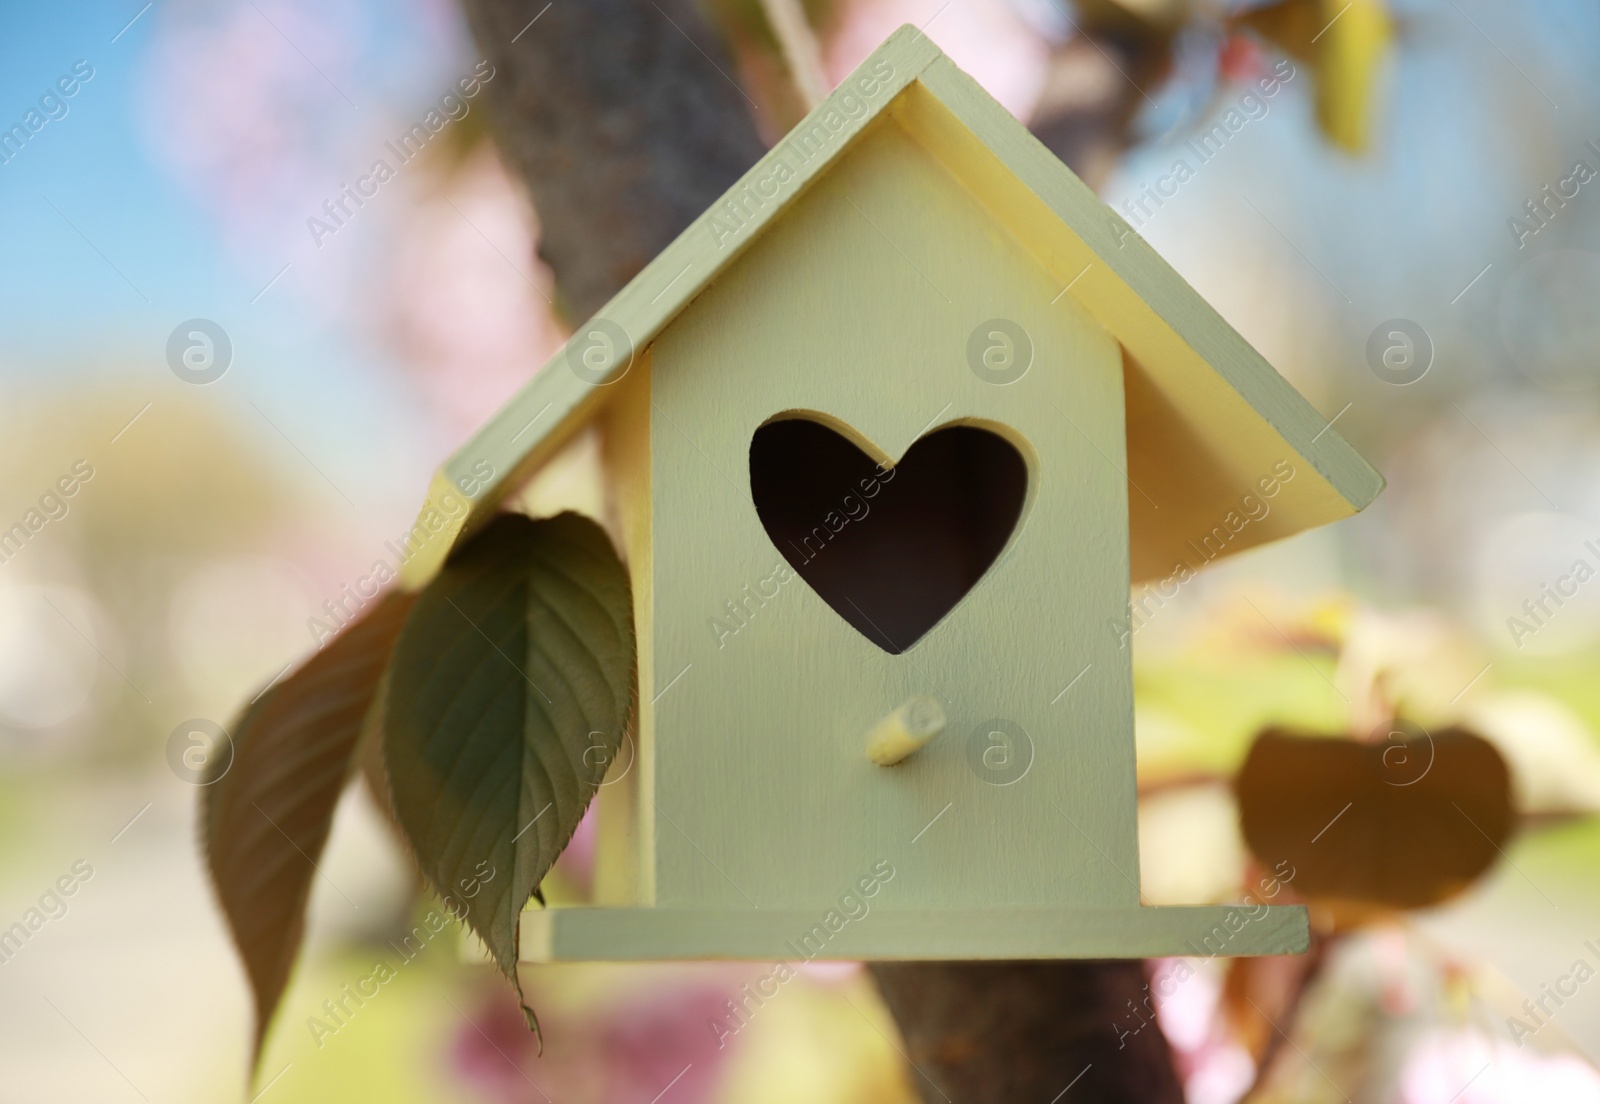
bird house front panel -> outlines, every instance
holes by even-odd
[[[949,170],[886,115],[657,338],[650,355],[651,538],[640,721],[652,765],[639,796],[647,900],[664,907],[826,910],[846,895],[872,893],[878,908],[922,910],[1017,905],[1115,909],[1139,903],[1130,666],[1122,641],[1130,577],[1121,348]],[[742,212],[762,203],[759,189],[729,201],[708,229],[736,248]]]

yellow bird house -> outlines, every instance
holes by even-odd
[[[1381,490],[1380,476],[1123,221],[922,34],[902,28],[622,290],[441,471],[429,500],[453,520],[406,566],[413,585],[432,575],[458,533],[485,520],[584,426],[598,427],[608,476],[610,525],[631,573],[638,642],[638,703],[633,737],[600,792],[596,903],[522,913],[523,959],[1005,959],[1283,953],[1305,948],[1308,922],[1302,907],[1143,907],[1140,896],[1129,615],[1130,581],[1163,580],[1226,554],[1356,513]]]

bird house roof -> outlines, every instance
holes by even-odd
[[[971,193],[1123,348],[1132,573],[1134,580],[1160,578],[1211,559],[1205,537],[1221,530],[1226,554],[1351,515],[1373,500],[1384,482],[1327,421],[1116,213],[917,29],[903,26],[573,336],[511,400],[441,467],[424,510],[426,540],[405,565],[406,582],[418,586],[433,574],[460,533],[485,517],[600,408],[638,354],[817,180],[879,125],[899,124],[961,181]],[[1258,498],[1272,497],[1261,517]],[[1234,519],[1254,518],[1234,531]]]

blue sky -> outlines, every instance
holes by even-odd
[[[203,220],[143,150],[133,119],[135,66],[155,21],[147,10],[114,44],[111,40],[140,8],[129,3],[91,3],[79,5],[8,5],[0,25],[0,126],[16,124],[79,59],[93,65],[94,75],[68,102],[69,114],[48,124],[9,162],[0,166],[0,235],[5,260],[0,266],[0,327],[9,335],[4,355],[14,368],[18,351],[47,356],[96,336],[135,335],[148,329],[157,313],[206,314],[243,290],[242,275],[229,270],[211,244]]]
[[[7,4],[0,11],[0,130],[20,120],[80,58],[94,67],[94,76],[0,173],[0,376],[19,384],[78,373],[167,379],[164,344],[178,322],[195,316],[216,319],[233,335],[239,366],[226,382],[291,403],[394,413],[399,396],[386,355],[341,321],[311,311],[293,286],[301,270],[261,293],[301,241],[251,252],[225,242],[217,213],[164,166],[145,136],[143,85],[166,5],[141,10],[139,0],[81,0],[63,4]],[[1600,14],[1576,0],[1518,13],[1483,4],[1413,4],[1403,4],[1399,59],[1383,98],[1379,150],[1356,162],[1326,150],[1309,120],[1308,86],[1293,88],[1241,146],[1175,209],[1157,216],[1146,233],[1158,247],[1225,215],[1246,233],[1273,234],[1236,198],[1239,187],[1363,306],[1358,331],[1390,313],[1423,312],[1436,300],[1444,305],[1484,262],[1504,254],[1504,219],[1540,181],[1526,176],[1528,152],[1554,170],[1597,128],[1593,47],[1600,34]],[[321,75],[308,59],[304,87],[324,99],[341,143],[324,165],[327,195],[366,166],[374,150],[471,60],[458,22],[445,3],[426,0],[380,7],[375,0],[331,0],[325,11],[355,40],[352,66]],[[1156,142],[1129,156],[1107,196],[1114,201],[1169,165],[1172,148]],[[329,246],[359,266],[360,235],[340,234]],[[355,426],[312,425],[308,433],[382,428],[356,419]],[[1546,111],[1533,83],[1563,101],[1563,110]],[[1369,258],[1387,248],[1394,261],[1374,274]],[[455,20],[453,42],[437,34],[440,19]],[[1473,325],[1441,312],[1432,325]],[[250,1],[198,6],[226,13]],[[262,43],[277,45],[262,14]]]
[[[133,0],[89,0],[66,4],[7,4],[0,8],[0,131],[20,122],[79,60],[94,67],[60,119],[49,121],[0,171],[0,381],[9,388],[114,387],[155,398],[176,384],[166,362],[166,342],[180,321],[198,317],[216,320],[230,333],[235,364],[207,394],[251,417],[248,402],[274,413],[296,446],[363,490],[350,492],[358,501],[394,484],[397,451],[419,499],[428,469],[440,459],[431,445],[405,450],[398,439],[415,439],[428,425],[389,354],[336,312],[320,309],[294,269],[263,293],[289,258],[301,259],[307,244],[288,234],[253,246],[229,239],[224,216],[166,165],[150,134],[152,51],[163,31],[163,4],[143,9]],[[304,94],[327,99],[314,123],[339,139],[334,156],[311,166],[316,194],[335,194],[347,146],[365,157],[397,119],[411,115],[464,61],[464,38],[438,35],[439,22],[459,22],[447,6],[423,0],[380,8],[369,0],[330,4],[330,17],[354,61],[350,70],[330,73],[357,103],[343,102],[306,56]],[[340,261],[362,276],[382,223],[341,237],[312,262]],[[266,13],[285,15],[264,0],[252,15],[239,3],[248,20],[259,18],[262,47],[285,49]],[[234,5],[216,4],[199,10],[229,13]],[[305,42],[312,56],[326,43]]]

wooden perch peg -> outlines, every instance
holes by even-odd
[[[940,703],[931,696],[918,696],[910,699],[877,723],[869,732],[867,742],[867,756],[882,767],[898,763],[924,746],[944,730],[946,723],[946,715]]]

